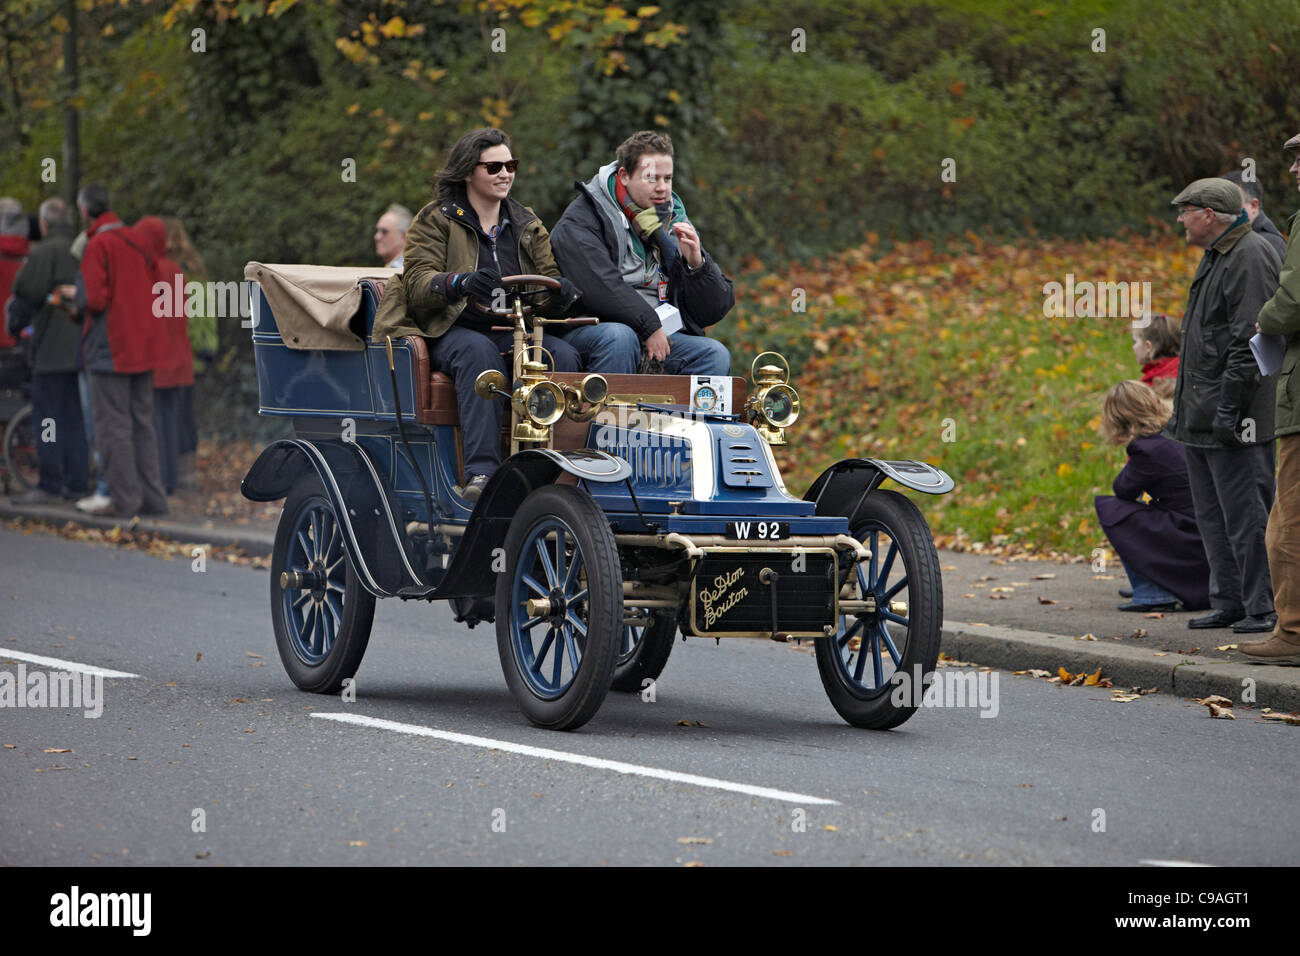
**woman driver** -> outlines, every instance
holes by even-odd
[[[511,352],[513,332],[490,330],[510,321],[480,312],[477,303],[491,304],[502,275],[539,274],[561,279],[561,287],[545,312],[562,315],[578,297],[578,290],[560,275],[551,250],[549,235],[538,216],[509,196],[518,161],[513,158],[505,132],[488,127],[465,134],[452,147],[435,180],[437,198],[418,212],[406,236],[402,281],[389,281],[371,337],[382,342],[385,335],[423,335],[428,343],[432,368],[453,378],[460,413],[465,475],[463,499],[474,503],[501,460],[501,421],[504,405],[501,399],[486,401],[476,395],[473,382],[482,371],[496,369],[513,379],[501,352]],[[579,356],[575,349],[556,336],[547,336],[546,347],[553,357],[556,372],[579,371]]]

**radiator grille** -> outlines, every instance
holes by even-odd
[[[768,553],[709,553],[699,562],[692,583],[692,628],[697,635],[768,635],[773,631],[772,585],[761,581],[764,568],[777,572],[777,629],[779,633],[803,636],[823,636],[823,626],[836,623],[836,559],[827,551],[805,551],[800,555],[803,571],[793,571],[794,553],[773,551]]]

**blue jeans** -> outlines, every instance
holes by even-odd
[[[1129,578],[1133,593],[1132,603],[1154,605],[1172,603],[1176,602],[1178,598],[1153,581],[1137,572],[1126,562],[1121,559],[1124,569]]]
[[[104,468],[94,441],[93,414],[89,375],[87,371],[83,370],[78,373],[78,382],[83,419],[88,448],[98,470],[97,484],[94,493],[105,498],[110,497],[110,492]]]
[[[642,353],[642,344],[636,332],[629,326],[621,323],[602,321],[600,325],[572,328],[562,338],[579,352],[584,371],[618,374],[635,374],[639,366]],[[730,374],[730,356],[725,346],[715,340],[678,331],[669,336],[670,353],[664,363],[664,372],[669,374],[726,376]]]

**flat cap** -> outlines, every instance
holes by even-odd
[[[1300,149],[1300,132],[1287,141],[1284,145],[1282,149]]]
[[[1185,188],[1171,201],[1171,205],[1184,205],[1198,207],[1207,207],[1219,212],[1235,214],[1241,212],[1243,206],[1241,193],[1235,184],[1224,179],[1215,177],[1196,180]]]

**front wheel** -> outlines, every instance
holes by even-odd
[[[889,729],[906,722],[919,706],[925,680],[934,672],[939,652],[943,610],[941,573],[930,530],[922,514],[910,500],[894,491],[879,491],[871,493],[851,521],[852,534],[872,551],[872,558],[858,565],[849,578],[849,597],[874,601],[875,610],[841,615],[836,636],[815,639],[815,652],[822,683],[835,709],[850,725],[870,729]]]
[[[610,688],[624,617],[621,571],[617,549],[605,515],[587,493],[571,486],[549,485],[530,493],[513,518],[506,539],[507,571],[498,577],[496,619],[498,650],[507,684],[526,717],[538,727],[571,731],[595,715]]]
[[[343,530],[319,477],[314,473],[296,483],[286,499],[276,533],[271,562],[270,592],[273,628],[280,657],[288,676],[302,690],[326,694],[338,692],[345,679],[355,676],[368,643],[375,609],[375,597],[364,589],[347,555],[343,540]]]
[[[622,692],[641,692],[647,683],[656,680],[662,672],[670,655],[678,630],[677,612],[668,609],[627,607],[623,626],[620,653],[615,666],[611,689]]]

